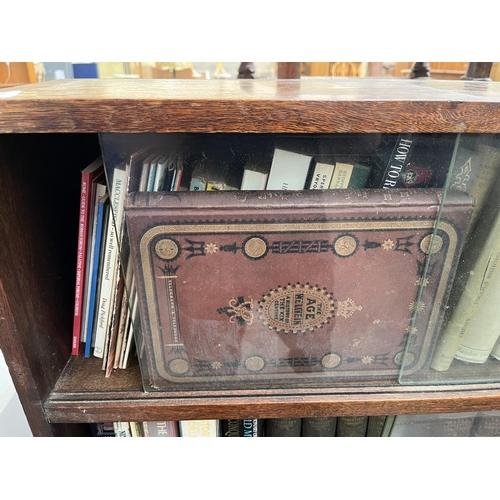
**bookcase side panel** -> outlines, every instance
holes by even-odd
[[[0,333],[0,343],[17,389],[34,432],[43,435],[49,431],[41,421],[40,406],[51,391],[68,359],[70,346],[77,234],[78,198],[80,169],[99,154],[97,138],[89,135],[4,135],[0,137],[0,234],[3,243],[0,247],[0,279],[3,290],[2,308],[7,317]]]

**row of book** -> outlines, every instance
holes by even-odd
[[[234,152],[237,148],[201,144],[198,149],[155,150],[141,149],[131,155],[127,168],[120,167],[108,172],[109,193],[105,185],[103,159],[98,159],[82,173],[72,353],[78,354],[83,344],[85,355],[102,358],[102,367],[108,377],[114,368],[126,368],[134,347],[134,330],[138,312],[134,278],[129,260],[124,225],[124,202],[130,171],[140,172],[135,191],[228,190],[285,190],[355,188],[442,187],[451,167],[450,189],[465,191],[476,198],[469,230],[470,235],[452,292],[447,320],[439,341],[432,367],[438,371],[447,370],[454,358],[471,363],[484,363],[488,357],[500,358],[500,328],[492,307],[500,297],[500,274],[496,273],[500,259],[500,242],[496,235],[500,229],[500,212],[497,201],[500,195],[500,180],[498,174],[500,163],[499,149],[492,137],[448,134],[402,134],[398,136],[379,137],[379,143],[365,147],[359,137],[346,139],[344,146],[336,147],[341,154],[333,154],[330,147],[309,147],[311,142],[303,138],[297,141],[282,138],[273,142],[272,147],[254,148],[242,155]]]
[[[500,436],[500,412],[496,411],[442,414],[385,416],[329,417],[265,419],[197,420],[181,421],[145,422],[115,422],[91,424],[92,436],[97,437],[495,437]]]

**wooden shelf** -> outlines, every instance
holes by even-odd
[[[405,386],[393,381],[384,385],[360,383],[339,384],[335,387],[303,389],[299,390],[289,389],[258,391],[243,390],[225,391],[201,391],[168,393],[162,392],[143,393],[139,366],[134,364],[125,370],[116,370],[109,378],[105,378],[98,358],[87,358],[80,357],[70,359],[61,377],[44,405],[46,413],[51,422],[69,422],[120,421],[211,418],[263,418],[341,415],[380,415],[476,411],[488,409],[500,409],[500,383],[447,385]]]
[[[273,81],[237,80],[227,81],[137,80],[61,80],[17,87],[22,93],[10,99],[0,99],[0,133],[53,132],[61,133],[116,132],[141,133],[145,132],[254,133],[370,133],[413,132],[452,133],[461,132],[500,133],[500,123],[497,119],[500,109],[500,87],[493,82],[381,79],[317,78],[311,79]]]

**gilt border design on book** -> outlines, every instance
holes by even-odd
[[[435,331],[442,315],[441,303],[447,297],[462,239],[453,222],[441,220],[434,236],[433,249],[425,284],[421,278],[436,220],[420,215],[413,218],[385,217],[374,219],[352,217],[315,219],[209,220],[177,220],[167,224],[156,224],[142,231],[137,252],[144,297],[142,302],[144,337],[152,386],[157,388],[200,384],[219,384],[247,381],[262,386],[283,382],[296,385],[354,377],[371,378],[395,378],[400,369],[414,313],[413,333],[405,362],[405,373],[417,371],[428,362],[435,342]],[[416,304],[420,285],[422,289],[421,300]]]

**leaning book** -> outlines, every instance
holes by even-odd
[[[141,316],[145,356],[140,358],[145,390],[247,389],[324,386],[343,380],[396,380],[403,363],[407,374],[418,374],[426,371],[434,348],[474,200],[463,192],[449,193],[438,223],[436,217],[444,192],[440,189],[396,189],[318,190],[280,192],[238,191],[167,193],[128,193],[125,210]],[[432,256],[433,265],[424,281],[425,263]],[[408,345],[410,327],[419,330]]]

